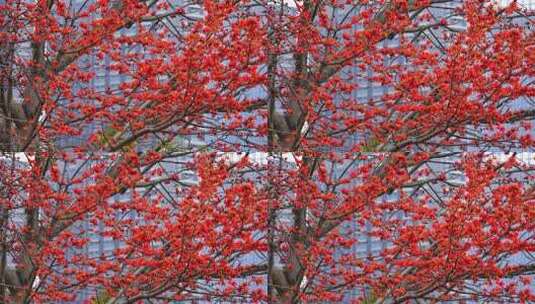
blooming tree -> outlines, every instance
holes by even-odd
[[[107,303],[154,301],[210,301],[292,303],[352,300],[356,302],[461,301],[467,300],[517,302],[535,301],[532,278],[535,272],[533,145],[535,38],[533,13],[515,2],[431,0],[351,1],[330,0],[276,1],[132,1],[31,1],[5,0],[0,3],[1,102],[0,135],[3,157],[0,166],[0,299],[15,303],[68,301],[91,289]],[[96,236],[116,243],[115,249],[97,254],[88,250]],[[361,239],[370,240],[365,251]],[[24,152],[26,162],[16,158]]]

